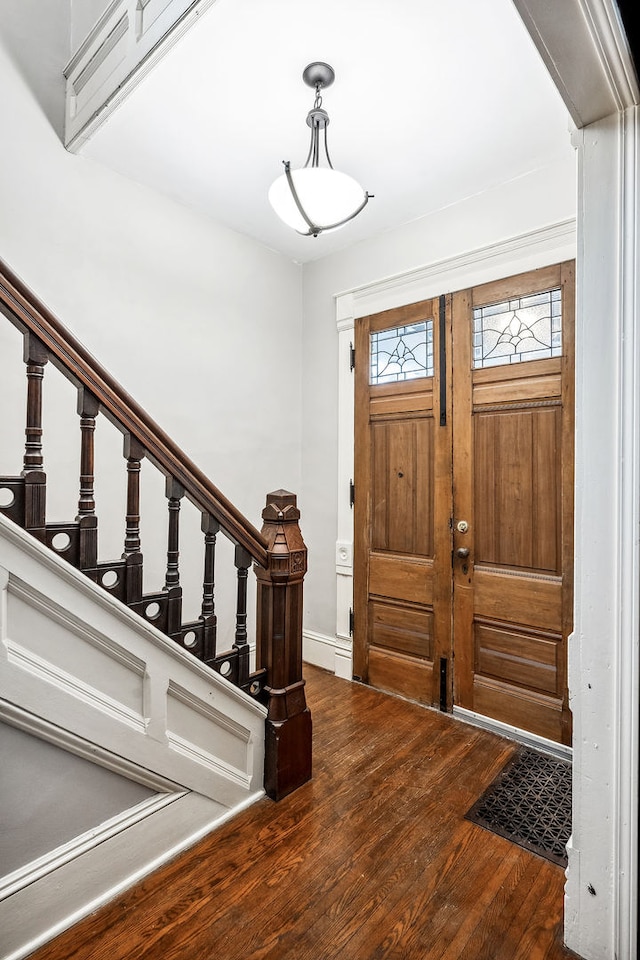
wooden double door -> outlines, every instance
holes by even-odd
[[[354,675],[373,686],[448,710],[454,705],[561,743],[570,743],[571,721],[567,695],[567,639],[572,626],[574,370],[574,265],[571,261],[356,320],[354,567]]]

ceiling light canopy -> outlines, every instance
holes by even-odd
[[[310,147],[304,167],[292,170],[289,161],[284,161],[285,172],[272,185],[269,192],[269,200],[276,213],[286,224],[305,236],[315,236],[341,227],[359,214],[372,196],[367,192],[351,177],[334,169],[329,155],[327,141],[328,114],[322,107],[321,91],[333,83],[335,74],[331,66],[320,61],[308,64],[303,73],[304,82],[315,89],[315,99],[306,121],[311,130]]]

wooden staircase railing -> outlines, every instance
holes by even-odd
[[[197,467],[25,285],[0,260],[0,310],[23,334],[27,384],[24,467],[18,476],[0,476],[0,511],[203,662],[267,706],[265,757],[265,790],[273,799],[280,799],[311,778],[311,714],[306,704],[302,674],[302,590],[308,555],[298,526],[299,515],[295,495],[281,489],[267,495],[262,530],[258,531]],[[77,387],[80,424],[80,470],[78,512],[73,522],[53,523],[46,521],[46,480],[42,442],[43,378],[49,360]],[[121,558],[110,562],[98,560],[98,523],[94,493],[94,435],[97,415],[101,412],[123,433],[127,483],[124,547]],[[140,469],[144,457],[165,475],[168,512],[167,558],[164,587],[153,594],[143,594],[143,562],[140,533]],[[181,501],[186,496],[201,513],[203,540],[203,577],[201,613],[197,619],[183,623],[179,559],[179,528]],[[214,587],[216,537],[220,531],[234,544],[237,591],[234,643],[232,649],[218,653]],[[256,671],[250,672],[247,627],[247,578],[252,562],[258,579],[256,654]]]

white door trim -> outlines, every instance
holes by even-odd
[[[569,690],[574,722],[574,790],[573,825],[565,892],[565,938],[568,946],[587,960],[635,960],[637,952],[639,638],[640,624],[640,346],[639,326],[640,268],[638,161],[640,154],[640,114],[636,106],[575,133],[578,156],[578,222],[576,378],[576,510],[574,630],[569,649]]]

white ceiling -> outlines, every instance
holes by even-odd
[[[571,155],[568,113],[511,0],[275,0],[217,0],[92,136],[81,153],[189,205],[301,263],[320,257]],[[313,102],[313,91],[302,83],[303,68],[313,60],[325,60],[335,68],[336,82],[324,93],[324,105],[330,116],[329,145],[334,167],[354,176],[375,197],[357,219],[338,231],[315,238],[299,236],[279,221],[267,201],[268,186],[281,173],[283,159],[302,166],[309,148],[306,115]]]

